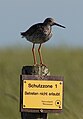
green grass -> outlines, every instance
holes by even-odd
[[[42,51],[43,49],[42,53],[44,57],[44,63],[48,66],[51,73],[51,75],[60,75],[64,76],[64,84],[65,82],[64,89],[64,103],[63,112],[59,114],[49,114],[49,119],[83,119],[83,49],[71,49],[73,50],[67,49],[53,49],[43,48]],[[18,48],[14,49],[8,48],[10,49],[6,49],[0,50],[0,119],[20,119],[19,104],[19,77],[23,65],[32,65],[33,63],[31,51],[30,49],[20,49]],[[39,63],[39,58],[38,61]],[[38,59],[38,56],[37,57]]]

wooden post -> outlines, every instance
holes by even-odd
[[[45,66],[23,66],[22,71],[22,75],[36,75],[43,76],[50,75],[50,72],[49,72],[47,67]],[[43,112],[38,113],[26,112],[21,112],[21,118],[24,119],[45,119],[49,118],[47,117],[47,113],[41,113]]]

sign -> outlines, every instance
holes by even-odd
[[[51,78],[48,80],[43,80],[45,79],[41,80],[39,78],[39,80],[37,79],[33,80],[32,78],[32,80],[28,78],[23,80],[22,81],[23,88],[21,89],[23,89],[22,94],[23,92],[22,97],[23,98],[22,107],[24,109],[33,109],[33,110],[35,109],[42,110],[40,109],[45,110],[62,110],[63,102],[63,80],[59,79],[57,81],[56,77],[54,81],[54,78],[52,81],[52,76],[50,77],[51,76],[47,76]]]

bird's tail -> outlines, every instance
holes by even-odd
[[[21,33],[22,39],[25,35],[25,32],[21,32],[20,35]]]

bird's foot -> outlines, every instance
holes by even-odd
[[[40,67],[41,66],[47,67],[46,64],[40,63]]]
[[[38,66],[40,65],[36,63],[32,66]]]
[[[41,66],[48,67],[46,65],[42,63],[38,64],[37,63],[32,66],[40,66],[43,67]]]

